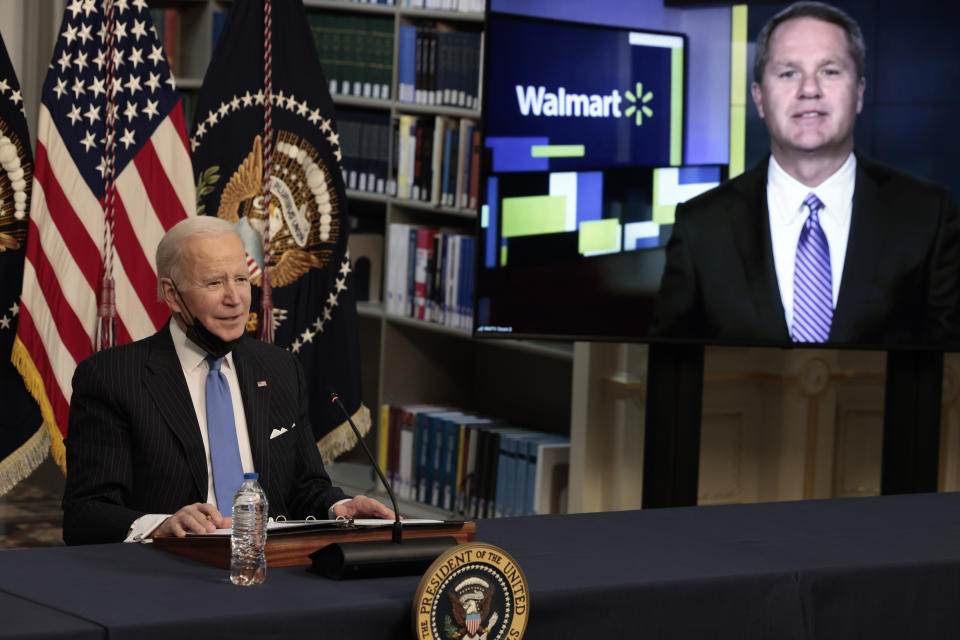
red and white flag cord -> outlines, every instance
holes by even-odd
[[[108,0],[106,17],[107,27],[106,56],[107,60],[106,75],[106,116],[105,189],[101,204],[104,214],[104,231],[102,257],[102,274],[99,295],[95,341],[94,347],[97,351],[113,346],[117,343],[115,286],[113,276],[115,198],[116,194],[115,175],[116,146],[115,131],[116,109],[115,105],[114,50],[115,15],[113,0]]]

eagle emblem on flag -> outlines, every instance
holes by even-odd
[[[262,194],[263,173],[262,144],[260,136],[255,137],[252,149],[227,182],[220,200],[217,216],[235,225],[249,257],[251,283],[260,286],[264,267],[263,240],[264,229],[268,229],[272,248],[267,267],[273,287],[282,287],[297,281],[312,268],[322,268],[329,263],[339,238],[339,225],[333,226],[333,219],[341,217],[336,191],[328,169],[320,155],[309,141],[288,131],[280,131],[272,158],[274,170],[270,177],[270,200],[265,203]]]

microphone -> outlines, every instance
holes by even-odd
[[[372,453],[369,449],[365,441],[339,397],[336,391],[328,387],[327,391],[330,396],[331,402],[339,408],[346,418],[364,451],[371,465],[378,475],[381,482],[385,488],[391,500],[395,517],[392,533],[392,542],[398,544],[402,543],[402,526],[400,518],[400,513],[395,495],[390,484],[382,472]]]
[[[403,528],[395,494],[336,391],[328,387],[327,391],[333,404],[341,410],[391,499],[395,516],[391,540],[375,540],[335,543],[326,546],[310,554],[313,564],[307,570],[334,579],[376,577],[423,574],[440,554],[458,543],[452,536],[418,537],[404,541],[402,537]]]

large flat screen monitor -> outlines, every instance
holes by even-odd
[[[706,342],[713,344],[791,346],[802,330],[806,343],[835,347],[960,349],[960,216],[950,192],[856,157],[853,199],[835,206],[830,214],[846,220],[845,239],[830,252],[801,259],[797,241],[774,240],[766,201],[767,163],[729,180],[726,166],[685,166],[683,157],[686,38],[683,34],[547,20],[488,11],[483,86],[484,136],[473,333],[479,337],[524,337],[593,340]],[[687,202],[720,185],[720,189],[692,205]]]

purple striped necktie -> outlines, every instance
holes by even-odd
[[[819,220],[819,214],[825,205],[811,192],[802,203],[811,211],[802,228],[797,248],[794,279],[794,299],[792,328],[791,335],[794,342],[822,343],[827,341],[833,317],[832,280],[829,245]]]

